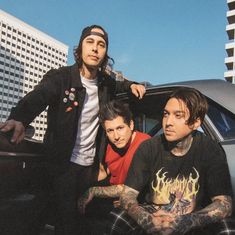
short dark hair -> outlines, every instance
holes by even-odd
[[[208,104],[206,99],[204,95],[202,94],[197,90],[193,88],[183,87],[178,89],[172,93],[169,99],[174,98],[175,98],[178,100],[182,100],[185,104],[189,111],[189,115],[190,114],[188,121],[187,119],[187,124],[190,125],[194,124],[195,122],[198,118],[203,122],[206,114],[208,110]]]
[[[98,25],[93,25],[85,27],[82,31],[78,45],[74,48],[73,52],[75,61],[77,62],[79,68],[81,68],[83,60],[82,59],[82,43],[84,39],[88,36],[92,29],[96,28],[102,30],[104,34],[104,39],[106,42],[107,48],[105,56],[103,61],[100,67],[101,72],[105,72],[104,71],[108,64],[113,64],[114,62],[114,60],[110,57],[108,55],[108,46],[109,42],[108,39],[108,35],[104,28]]]
[[[132,119],[133,121],[133,117],[132,113],[129,108],[128,104],[124,104],[123,102],[115,100],[113,100],[103,105],[100,110],[100,123],[101,123],[103,127],[106,120],[112,120],[120,116],[123,118],[124,122],[125,123],[126,123],[129,127]]]

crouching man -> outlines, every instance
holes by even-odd
[[[113,100],[102,106],[100,112],[100,121],[106,133],[109,143],[107,147],[104,163],[101,165],[99,175],[99,181],[95,187],[90,187],[78,200],[78,208],[81,213],[85,213],[86,206],[89,204],[86,214],[90,221],[91,217],[99,219],[106,217],[113,208],[113,206],[118,206],[119,202],[118,200],[121,192],[122,192],[124,183],[131,163],[136,150],[143,141],[149,139],[150,135],[134,130],[134,123],[131,111],[128,106],[119,101]],[[94,197],[98,198],[94,202]],[[91,200],[93,203],[90,204]]]
[[[208,225],[218,222],[231,215],[232,209],[232,191],[229,171],[225,154],[220,146],[202,133],[197,131],[204,119],[208,107],[207,102],[204,96],[196,90],[189,88],[181,88],[173,93],[166,104],[163,113],[162,125],[164,133],[146,141],[138,148],[131,164],[125,183],[124,190],[120,196],[121,206],[126,210],[122,211],[117,209],[111,212],[110,218],[111,218],[110,234],[187,234],[208,234]],[[138,204],[137,197],[146,186],[148,186],[149,190],[144,204]]]

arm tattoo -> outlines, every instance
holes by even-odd
[[[214,223],[219,221],[226,217],[230,216],[232,211],[232,200],[230,196],[217,196],[212,199],[213,201],[212,203],[203,209],[199,211],[181,216],[177,217],[176,221],[175,222],[175,231],[176,231],[183,234],[189,230],[196,227],[202,227],[211,223]]]
[[[144,230],[153,233],[151,232],[156,232],[157,230],[156,226],[153,222],[153,218],[151,214],[142,207],[141,207],[137,205],[133,205],[133,206],[129,208],[128,213]]]
[[[120,201],[121,205],[124,209],[128,211],[131,206],[134,205],[138,205],[137,199],[138,193],[139,192],[127,186],[124,186],[124,189],[122,195],[121,193]]]
[[[121,195],[120,200],[122,208],[123,208],[126,210],[130,217],[132,217],[143,229],[147,231],[150,230],[154,230],[155,227],[153,223],[151,214],[144,209],[143,207],[139,206],[137,199],[138,194],[139,192],[133,189],[126,186],[125,185],[124,191]]]
[[[110,186],[98,187],[93,187],[89,189],[90,193],[92,193],[95,197],[106,198],[110,197],[112,198],[119,197],[121,193],[123,190],[123,185],[114,185]]]

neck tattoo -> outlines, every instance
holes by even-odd
[[[173,143],[169,143],[169,146],[171,150],[171,153],[175,155],[176,156],[184,156],[189,150],[192,144],[193,139],[192,134],[189,135],[180,140]]]

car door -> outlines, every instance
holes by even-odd
[[[46,182],[43,176],[44,174],[43,163],[45,156],[39,153],[39,149],[37,143],[25,140],[21,144],[17,145],[11,144],[7,135],[0,132],[0,230],[1,235],[35,234],[36,235],[41,225],[39,219],[46,204],[45,189]]]
[[[204,128],[206,133],[221,144],[226,154],[232,182],[233,190],[234,194],[235,192],[235,114],[226,109],[221,105],[210,99],[208,99],[209,107],[209,109],[203,125]]]

